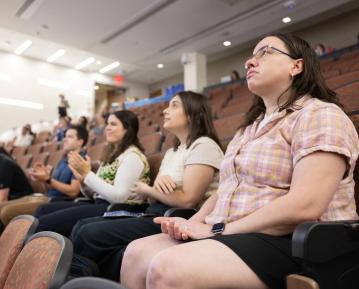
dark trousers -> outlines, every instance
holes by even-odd
[[[72,229],[77,222],[78,221],[84,218],[96,217],[97,216],[102,216],[106,210],[109,204],[108,202],[103,200],[99,200],[94,204],[83,203],[65,202],[58,202],[46,204],[39,207],[34,215],[38,218],[39,222],[37,232],[44,231],[53,231],[63,235],[67,237],[71,234]]]
[[[74,247],[74,253],[85,257],[97,263],[100,271],[101,276],[115,281],[119,280],[122,257],[127,245],[132,241],[140,238],[156,234],[161,233],[160,225],[153,223],[153,217],[132,218],[108,219],[102,218],[92,218],[79,221],[74,228],[71,236]]]

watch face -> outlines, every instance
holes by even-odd
[[[225,227],[225,224],[223,223],[217,223],[213,225],[212,230],[211,230],[213,234],[219,234],[223,232]]]

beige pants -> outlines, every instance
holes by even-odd
[[[17,199],[4,202],[0,202],[0,219],[3,224],[6,225],[11,221],[11,219],[19,215],[28,214],[32,215],[40,205],[48,203],[49,199],[46,195],[32,195],[31,196],[27,196]]]

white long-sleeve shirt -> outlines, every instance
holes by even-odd
[[[103,199],[111,203],[121,203],[126,202],[130,194],[130,189],[134,186],[135,182],[139,180],[144,169],[144,164],[139,155],[133,152],[125,153],[125,156],[120,155],[119,158],[124,157],[121,161],[120,165],[117,170],[114,181],[112,185],[106,182],[102,179],[95,173],[91,172],[85,177],[84,182],[87,188],[82,188],[83,193],[88,196],[88,188],[95,193],[95,197]]]

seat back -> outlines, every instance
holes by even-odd
[[[0,289],[4,287],[5,282],[12,267],[24,244],[26,239],[34,233],[38,225],[38,220],[32,216],[28,215],[20,215],[22,216],[15,217],[6,227],[0,238]]]
[[[148,156],[148,160],[150,167],[150,173],[151,183],[152,185],[159,171],[160,166],[164,155],[164,152],[159,152],[161,153],[157,153],[150,156]]]
[[[54,232],[48,232],[44,231],[31,236],[18,256],[10,272],[3,288],[4,289],[57,289],[63,284],[67,276],[70,266],[73,254],[72,243],[66,238]]]
[[[83,277],[81,278],[77,278],[70,281],[63,285],[60,289],[126,289],[117,283],[112,281],[100,278],[92,277]]]

